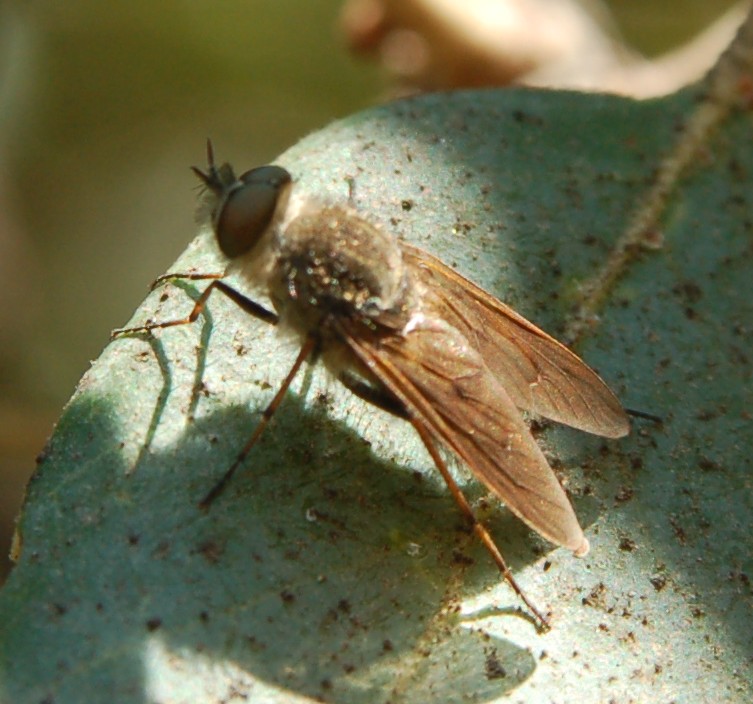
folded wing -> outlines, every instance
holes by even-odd
[[[422,424],[445,446],[458,455],[484,484],[506,503],[511,510],[548,540],[578,552],[587,551],[587,543],[568,498],[524,422],[511,398],[501,386],[481,356],[461,333],[443,320],[416,314],[404,333],[381,337],[365,335],[356,322],[339,319],[337,326],[343,340],[364,365],[406,408],[412,422]]]
[[[402,242],[404,257],[416,280],[422,284],[423,305],[433,316],[444,319],[466,337],[517,407],[584,431],[610,438],[622,437],[629,432],[628,419],[619,401],[598,375],[570,350],[482,289],[424,251]]]

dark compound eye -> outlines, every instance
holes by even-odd
[[[215,226],[217,239],[221,250],[227,257],[232,258],[242,255],[252,249],[271,222],[279,198],[285,187],[291,180],[291,175],[284,168],[277,166],[264,166],[247,171],[239,178],[237,187],[231,190],[216,219]]]

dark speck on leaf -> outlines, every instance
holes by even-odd
[[[156,617],[150,619],[146,622],[146,626],[148,631],[153,632],[160,628],[162,624],[161,618]]]

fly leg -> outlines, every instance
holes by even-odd
[[[403,404],[383,387],[370,384],[360,379],[354,375],[348,372],[343,372],[338,376],[338,380],[349,390],[355,395],[361,399],[395,416],[406,420],[410,419],[409,413]]]
[[[470,505],[450,473],[444,460],[438,450],[434,439],[426,427],[411,415],[404,405],[386,389],[363,381],[348,372],[343,372],[338,379],[353,393],[361,399],[411,423],[418,433],[430,454],[460,509],[470,522],[474,532],[491,555],[503,577],[539,622],[544,630],[549,630],[550,626],[547,619],[528,598],[517,583],[492,537],[484,526],[476,517]]]
[[[202,293],[187,316],[183,318],[161,322],[149,322],[145,325],[114,330],[111,334],[111,339],[126,335],[147,332],[154,330],[193,323],[203,311],[209,297],[214,290],[219,290],[246,312],[262,321],[275,325],[279,322],[279,317],[275,314],[236,290],[221,280],[224,275],[216,274],[186,273],[188,274],[167,274],[160,277],[152,284],[152,289],[165,280],[178,279],[201,280],[211,279],[212,281]],[[231,466],[200,503],[200,508],[206,508],[219,495],[250,451],[269,422],[304,360],[312,353],[317,343],[316,338],[309,336],[304,344],[293,366],[283,382],[281,387],[265,411],[258,426]]]
[[[289,387],[303,363],[314,352],[318,345],[318,339],[310,334],[306,339],[295,361],[272,400],[264,411],[258,425],[249,439],[237,456],[234,462],[221,478],[206,495],[199,504],[200,508],[207,509],[225,488],[237,469],[243,462],[271,420]]]
[[[409,419],[424,443],[460,509],[470,522],[474,532],[491,555],[503,577],[540,623],[544,630],[550,630],[550,625],[548,620],[527,597],[513,576],[494,540],[485,527],[476,517],[470,505],[450,473],[436,446],[434,439],[428,430],[421,422],[414,418]]]
[[[152,289],[165,280],[177,279],[200,280],[213,279],[196,301],[193,308],[186,317],[174,320],[159,322],[150,322],[144,325],[113,330],[111,334],[111,339],[126,335],[148,332],[152,330],[193,323],[203,311],[209,297],[214,290],[219,290],[250,315],[270,324],[277,324],[279,320],[278,316],[251,299],[247,297],[221,280],[224,275],[220,274],[208,274],[193,273],[189,274],[167,274],[160,277],[152,284]]]

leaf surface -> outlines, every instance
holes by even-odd
[[[367,406],[316,370],[301,375],[243,469],[207,515],[196,504],[233,460],[295,357],[297,344],[215,296],[200,322],[147,337],[112,341],[84,377],[60,420],[31,483],[19,525],[23,546],[19,563],[0,595],[0,702],[215,702],[246,696],[252,702],[535,701],[751,700],[752,431],[753,251],[753,144],[749,114],[725,121],[669,197],[660,223],[665,246],[634,259],[600,308],[600,318],[576,348],[628,405],[663,417],[663,427],[634,421],[631,436],[612,442],[553,425],[537,436],[547,455],[561,468],[593,550],[584,561],[544,544],[501,507],[483,514],[529,598],[553,612],[553,631],[538,636],[481,547],[466,534],[457,510],[408,424]],[[398,102],[348,118],[308,137],[278,160],[304,187],[327,202],[344,202],[352,178],[356,208],[393,233],[435,254],[556,337],[566,327],[581,284],[604,262],[693,104],[692,92],[643,103],[610,97],[537,91],[482,91],[431,96]],[[188,311],[199,287],[167,285],[149,296],[131,322],[179,317]],[[205,234],[180,257],[173,270],[217,271],[221,266]],[[461,483],[473,501],[484,491],[460,468]]]

